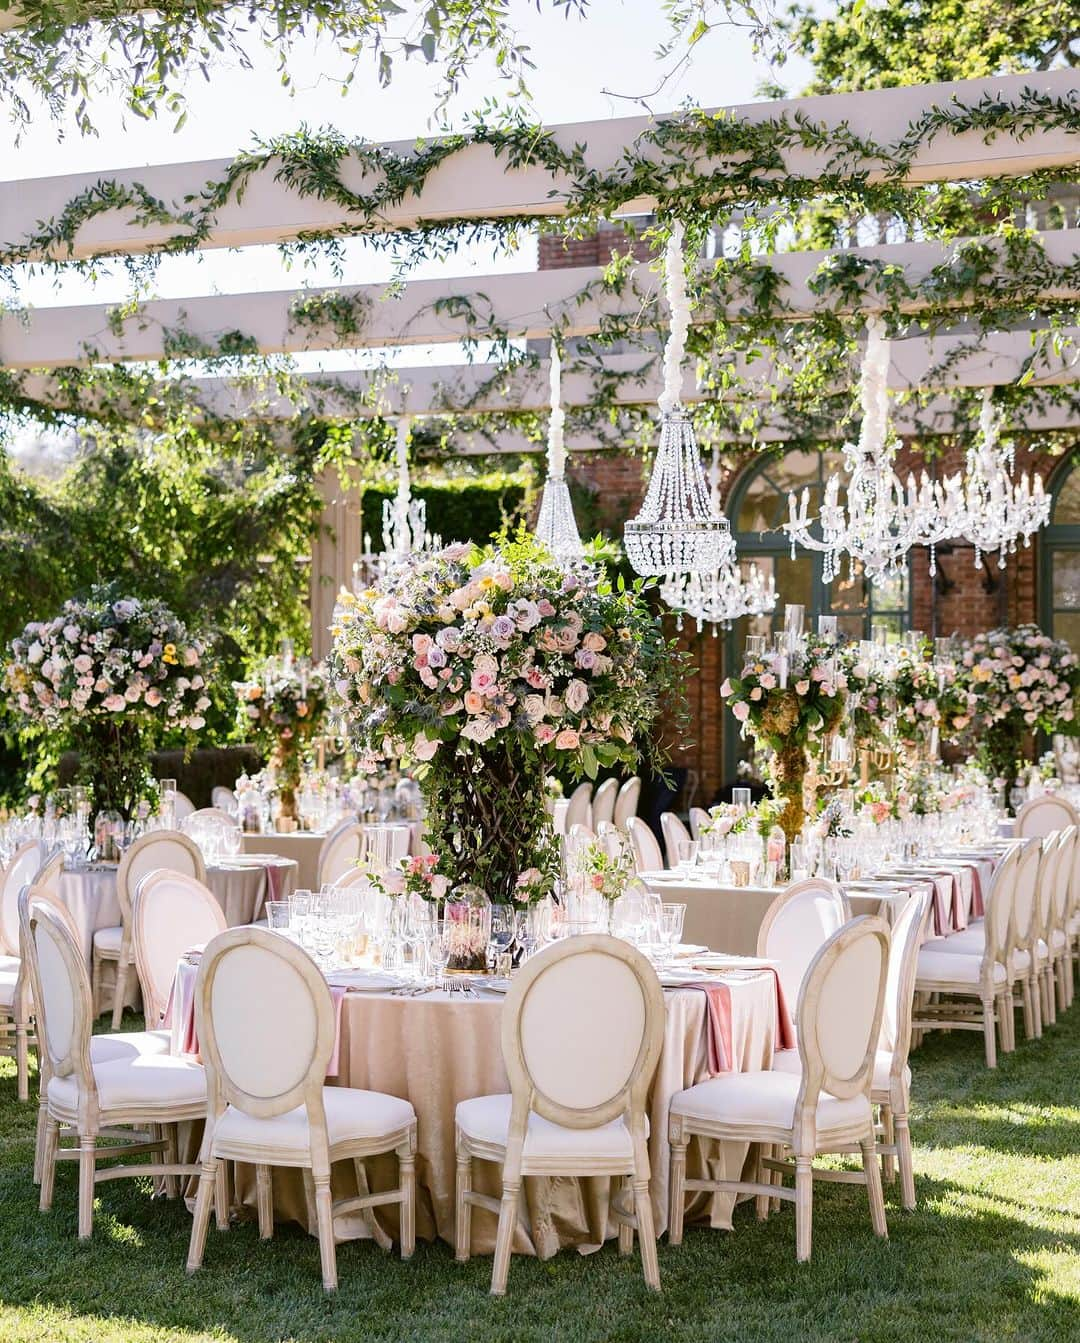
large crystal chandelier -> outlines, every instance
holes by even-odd
[[[775,580],[771,574],[767,578],[754,562],[744,574],[733,555],[707,574],[675,574],[665,579],[660,588],[661,596],[677,615],[677,626],[681,631],[684,617],[695,619],[699,634],[704,624],[711,624],[714,637],[718,635],[718,626],[729,628],[738,618],[771,612],[776,606]],[[712,503],[715,511],[719,514],[721,474],[718,449],[714,446],[709,477]]]
[[[999,569],[1006,568],[1006,554],[1015,552],[1018,539],[1023,536],[1024,546],[1030,546],[1031,536],[1049,521],[1051,502],[1038,475],[1032,481],[1025,472],[1017,483],[1012,480],[1013,461],[1011,448],[999,445],[1001,418],[992,405],[990,387],[983,390],[977,439],[968,450],[964,488],[965,520],[961,536],[975,547],[975,568],[982,569],[982,554],[997,550]]]
[[[666,292],[671,314],[670,330],[664,356],[664,389],[658,402],[662,415],[660,437],[650,482],[639,514],[624,526],[624,542],[628,560],[639,575],[709,574],[731,557],[733,545],[727,520],[715,511],[707,488],[692,423],[680,404],[683,359],[690,317],[683,252],[683,226],[676,221],[666,248]]]
[[[867,321],[867,345],[861,369],[860,392],[862,415],[858,444],[843,446],[846,482],[833,474],[826,485],[819,518],[820,537],[810,530],[809,489],[804,488],[800,500],[789,494],[789,518],[782,526],[791,539],[793,559],[796,544],[824,553],[823,578],[827,584],[837,576],[844,554],[876,585],[888,582],[902,572],[910,550],[917,545],[929,547],[930,574],[936,573],[935,545],[960,533],[965,512],[959,477],[942,484],[931,481],[924,470],[918,484],[911,473],[905,489],[894,468],[898,442],[888,427],[888,375],[890,348],[883,319],[875,313]],[[840,488],[845,489],[846,503],[840,503]]]
[[[582,559],[583,551],[565,475],[566,453],[564,441],[565,414],[561,405],[561,361],[554,337],[551,342],[550,365],[550,408],[547,453],[547,471],[535,532],[537,539],[547,547],[559,562],[565,565]]]
[[[369,586],[384,577],[409,556],[427,550],[438,550],[442,544],[441,537],[427,532],[426,501],[412,497],[408,458],[408,446],[410,435],[410,421],[403,417],[397,421],[395,454],[397,471],[397,488],[394,498],[383,501],[382,549],[379,553],[372,552],[370,535],[364,535],[364,552],[353,567],[354,588]]]

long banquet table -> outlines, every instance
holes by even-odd
[[[962,858],[927,859],[909,868],[897,868],[886,875],[844,883],[853,914],[881,915],[891,924],[912,894],[925,888],[932,891],[934,903],[929,935],[961,930],[980,912],[994,866],[992,857],[980,855]],[[687,874],[674,871],[642,872],[642,880],[666,901],[687,904],[683,933],[686,941],[749,956],[756,953],[758,930],[768,909],[785,887],[733,886],[703,874]]]
[[[438,990],[417,997],[348,991],[341,1002],[338,1073],[327,1082],[385,1092],[411,1100],[418,1115],[417,1235],[454,1243],[455,1109],[459,1100],[508,1091],[499,1036],[503,998],[487,991],[468,998]],[[658,1236],[666,1227],[668,1214],[668,1107],[673,1094],[710,1076],[706,994],[695,987],[665,990],[667,1016],[663,1049],[649,1097],[651,1187]],[[617,1232],[610,1215],[609,1179],[530,1178],[524,1182],[529,1228],[519,1225],[513,1250],[546,1258],[569,1245],[592,1250]],[[737,1072],[770,1069],[776,1041],[778,1007],[775,975],[767,969],[746,968],[721,975],[731,998],[730,1062]],[[703,1143],[695,1139],[688,1155],[688,1174],[735,1179],[753,1158],[747,1143]],[[275,1219],[296,1221],[314,1233],[315,1218],[301,1172],[277,1167],[272,1173]],[[730,1228],[735,1196],[701,1194],[688,1205],[687,1218],[708,1219],[713,1227]],[[371,1190],[393,1188],[397,1177],[395,1158],[385,1156],[365,1163]],[[493,1252],[496,1218],[473,1210],[473,1252]],[[234,1203],[255,1209],[255,1168],[234,1166]],[[496,1197],[500,1192],[498,1166],[476,1162],[473,1187]],[[357,1192],[352,1163],[339,1163],[333,1170],[333,1197],[344,1198]],[[335,1219],[335,1234],[340,1241],[369,1235],[362,1216],[348,1214]],[[398,1235],[398,1211],[391,1206],[375,1210],[382,1226],[392,1237]],[[194,1158],[200,1126],[190,1126],[184,1137],[184,1147]]]

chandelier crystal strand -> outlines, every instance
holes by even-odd
[[[1022,535],[1026,546],[1030,546],[1031,536],[1049,521],[1051,502],[1037,473],[1032,481],[1025,472],[1018,483],[1012,480],[1013,459],[1011,446],[1000,447],[1001,417],[992,404],[990,387],[982,391],[978,433],[975,443],[968,449],[963,496],[966,516],[960,534],[975,547],[975,569],[982,569],[984,552],[998,551],[998,569],[1006,569],[1006,554],[1015,553],[1017,541]]]
[[[583,549],[565,476],[566,453],[564,439],[565,413],[561,405],[561,362],[556,343],[552,338],[550,358],[550,407],[547,454],[547,471],[535,531],[536,538],[546,546],[560,563],[567,564],[583,559]]]
[[[675,574],[665,579],[660,588],[661,596],[677,615],[677,628],[681,631],[685,615],[694,618],[699,634],[704,624],[711,624],[713,636],[717,637],[719,625],[728,628],[741,617],[772,612],[776,603],[775,581],[771,573],[768,580],[753,562],[744,576],[734,557],[707,574]],[[709,477],[713,507],[719,514],[721,474],[718,449],[714,446]]]
[[[679,402],[690,311],[683,253],[684,226],[676,220],[666,247],[666,291],[670,312],[670,330],[664,353],[664,388],[657,402],[662,415],[660,436],[650,482],[639,514],[624,525],[624,541],[627,557],[637,574],[670,578],[682,574],[709,574],[732,556],[733,544],[727,520],[713,508],[692,424]]]
[[[811,531],[808,487],[798,499],[794,492],[789,495],[789,519],[782,525],[791,540],[793,559],[797,544],[823,553],[823,578],[827,584],[837,576],[845,553],[851,565],[858,563],[866,577],[875,584],[886,583],[900,574],[913,546],[929,547],[931,575],[936,572],[935,545],[960,533],[965,511],[959,476],[940,484],[923,472],[919,482],[909,473],[906,489],[894,470],[898,441],[890,434],[888,419],[888,378],[890,346],[883,317],[874,313],[867,319],[867,344],[860,372],[861,421],[858,444],[845,444],[843,451],[846,481],[833,474],[826,485],[818,520],[820,536]],[[846,503],[840,503],[840,488],[846,491]]]
[[[394,498],[383,501],[382,552],[372,552],[370,536],[364,535],[364,552],[353,567],[353,584],[355,591],[379,581],[410,555],[429,550],[439,550],[442,545],[441,537],[427,532],[426,501],[412,498],[408,456],[408,447],[412,425],[408,416],[397,420],[395,451],[397,486]]]

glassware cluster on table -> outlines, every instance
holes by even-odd
[[[420,789],[414,779],[380,766],[346,778],[324,770],[305,771],[296,790],[296,804],[300,830],[316,833],[327,833],[344,817],[355,817],[367,823],[378,824],[396,820],[415,820],[421,817]],[[243,831],[253,833],[274,832],[281,808],[277,782],[271,770],[251,776],[242,773],[235,785],[237,819]]]
[[[571,878],[561,884],[560,900],[548,898],[526,906],[486,905],[479,919],[463,921],[471,936],[478,932],[482,941],[477,949],[463,941],[457,909],[463,902],[453,896],[441,903],[414,893],[388,895],[380,887],[390,875],[391,827],[370,826],[365,832],[361,866],[366,874],[323,886],[319,892],[298,889],[285,901],[267,903],[267,926],[301,944],[327,974],[348,969],[377,969],[406,983],[435,988],[442,985],[465,951],[476,949],[479,959],[467,958],[462,972],[479,975],[487,971],[503,977],[533,954],[560,938],[588,932],[610,932],[636,944],[659,966],[670,964],[681,939],[686,905],[669,903],[634,880],[617,900],[610,902]]]

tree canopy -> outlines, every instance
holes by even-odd
[[[785,24],[799,52],[811,60],[816,76],[805,92],[813,94],[864,90],[1001,75],[1076,65],[1080,59],[1080,4],[1075,0],[923,0],[893,0],[873,7],[864,0],[839,0],[834,16],[821,18],[806,4],[795,4]]]

